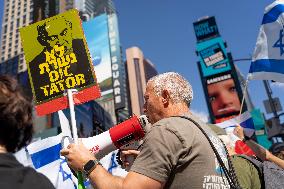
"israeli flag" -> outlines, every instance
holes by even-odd
[[[118,164],[117,159],[119,151],[117,150],[115,150],[107,155],[101,159],[100,158],[100,162],[105,169],[111,174],[115,176],[123,177],[127,177],[126,176],[128,173],[125,169],[121,168],[122,167]]]
[[[32,163],[35,169],[49,178],[52,183],[54,184],[55,188],[60,188],[77,189],[77,180],[72,173],[70,169],[67,164],[65,157],[60,156],[61,144],[62,134],[53,137],[49,137],[45,139],[35,142],[27,146],[27,150],[30,155]]]
[[[265,8],[265,12],[264,15],[257,40],[248,76],[249,79],[268,80],[274,80],[280,82],[284,82],[284,38],[283,40],[284,34],[284,0],[277,0]]]
[[[244,128],[244,132],[246,136],[250,137],[254,134],[255,130],[254,125],[250,112],[247,111],[242,114],[229,120],[225,121],[221,123],[215,124],[221,128],[225,129],[226,132],[230,139],[232,143],[232,146],[234,146],[235,142],[241,139],[238,138],[238,137],[233,134],[234,129],[236,126],[238,124]]]

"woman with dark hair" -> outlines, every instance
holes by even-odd
[[[20,86],[15,79],[11,78],[10,76],[0,75],[0,145],[0,188],[11,189],[24,189],[29,188],[38,189],[36,188],[47,189],[54,188],[51,182],[43,175],[37,172],[33,169],[29,167],[25,167],[18,162],[12,153],[20,149],[26,145],[31,141],[32,137],[33,130],[32,123],[32,105],[25,97]]]

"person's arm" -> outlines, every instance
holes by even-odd
[[[280,167],[284,169],[284,160],[281,159],[276,156],[275,156],[267,150],[266,157],[267,160],[274,163]]]
[[[254,141],[250,139],[246,139],[245,137],[243,128],[239,125],[238,124],[234,130],[234,134],[238,137],[250,147],[253,151],[257,157],[264,161],[265,159],[266,161],[266,152],[267,150],[265,148],[258,144]]]
[[[133,172],[129,172],[125,179],[124,178],[113,176],[104,169],[101,165],[97,165],[95,169],[90,173],[89,178],[91,182],[96,188],[101,189],[129,189],[135,187],[135,189],[162,189],[164,185],[160,182],[138,173]],[[75,170],[82,171],[84,165],[90,160],[94,160],[96,159],[93,154],[92,154],[86,149],[82,143],[77,144],[79,145],[70,144],[67,149],[61,150],[61,155],[65,156],[69,165]]]

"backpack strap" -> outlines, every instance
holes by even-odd
[[[171,116],[174,117],[178,117],[189,120],[190,122],[194,123],[204,135],[208,141],[211,147],[214,152],[217,159],[219,163],[219,164],[224,172],[231,189],[241,189],[241,188],[237,180],[231,173],[227,168],[224,163],[220,155],[212,142],[207,134],[201,126],[194,120],[188,117],[184,116]],[[222,144],[225,149],[226,150],[226,148],[224,144],[221,139]],[[228,160],[229,160],[228,154],[227,151],[226,151]]]

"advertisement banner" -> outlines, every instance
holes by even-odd
[[[210,39],[211,38],[219,36],[219,33],[217,25],[215,19],[215,17],[208,17],[210,18],[203,19],[199,21],[193,23],[195,33],[197,40],[197,42],[199,42]]]
[[[106,14],[101,15],[96,17],[95,18],[83,23],[83,28],[90,53],[96,74],[98,83],[100,87],[102,96],[98,101],[105,101],[113,99],[113,92],[112,73],[111,64],[110,49],[108,33],[108,18]]]
[[[45,115],[68,107],[67,95],[66,97],[63,92],[67,89],[77,89],[78,93],[74,94],[74,104],[80,104],[100,97],[100,91],[96,81],[96,79],[86,43],[77,10],[71,10],[66,12],[20,29],[21,38],[27,64],[29,76],[34,98],[36,111],[38,115]]]
[[[219,123],[223,121],[239,115],[240,110],[241,106],[241,99],[238,94],[237,88],[234,80],[231,74],[227,72],[227,74],[217,76],[206,80],[207,86],[207,97],[208,99],[210,112],[212,112],[215,122],[215,123]]]
[[[201,69],[204,78],[205,77],[206,77],[220,73],[231,70],[231,69],[228,58],[224,43],[221,37],[217,37],[201,43],[197,43],[197,51],[200,59]]]
[[[108,17],[109,36],[110,42],[111,58],[112,66],[113,86],[114,101],[115,105],[115,110],[117,110],[125,107],[125,88],[122,87],[125,85],[125,80],[123,76],[124,74],[124,65],[123,65],[121,52],[119,35],[118,26],[117,15],[115,14],[109,14]]]

